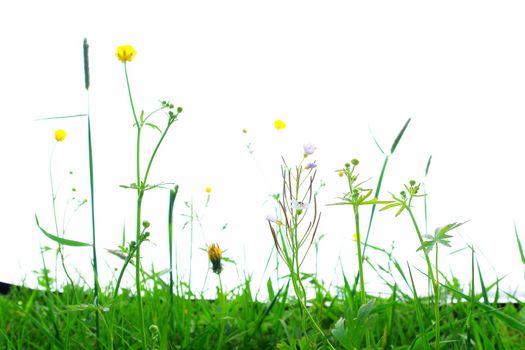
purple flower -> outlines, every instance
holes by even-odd
[[[305,169],[309,170],[313,169],[317,167],[317,164],[315,162],[314,160],[314,162],[310,162],[305,165]]]
[[[314,153],[316,149],[316,146],[310,143],[308,143],[303,145],[304,155],[306,157]]]

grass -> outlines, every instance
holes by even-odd
[[[257,300],[249,275],[235,288],[224,290],[221,278],[224,262],[230,262],[215,243],[207,248],[212,271],[218,280],[215,300],[206,299],[179,271],[192,269],[191,257],[187,266],[178,266],[173,245],[173,212],[179,186],[174,184],[149,184],[148,179],[156,154],[183,109],[163,100],[160,107],[149,114],[135,109],[127,66],[136,54],[131,46],[118,48],[117,55],[122,62],[132,117],[136,129],[135,172],[136,182],[124,187],[136,193],[134,240],[127,242],[124,228],[122,245],[111,253],[121,258],[122,262],[115,279],[105,286],[99,286],[94,212],[93,159],[89,112],[69,117],[87,117],[90,175],[91,243],[66,239],[66,226],[60,227],[55,206],[57,194],[54,188],[51,151],[50,170],[54,226],[53,232],[44,228],[36,216],[36,225],[44,235],[56,244],[56,249],[42,249],[42,269],[37,273],[39,289],[12,288],[7,295],[0,297],[0,349],[375,349],[519,349],[525,347],[525,313],[522,300],[508,293],[501,303],[499,281],[485,281],[472,246],[470,258],[471,278],[465,291],[458,281],[440,270],[440,247],[449,246],[451,235],[465,223],[451,223],[435,229],[433,234],[428,234],[425,184],[410,180],[399,193],[380,199],[380,191],[389,160],[407,130],[410,120],[405,123],[387,155],[375,139],[376,144],[385,157],[375,188],[368,188],[365,181],[360,180],[358,159],[354,159],[336,171],[347,181],[348,189],[333,205],[348,206],[349,225],[355,232],[358,273],[348,277],[341,263],[343,286],[326,286],[313,274],[304,272],[302,266],[307,257],[317,260],[318,246],[317,228],[321,218],[317,200],[316,164],[307,161],[315,151],[314,145],[305,145],[303,158],[295,167],[282,160],[282,192],[274,196],[276,215],[267,217],[274,248],[268,255],[266,266],[276,257],[278,265],[266,283],[268,299]],[[147,192],[160,187],[169,188],[167,235],[169,243],[165,253],[169,256],[170,268],[167,275],[152,268],[146,270],[141,263],[141,246],[148,240],[150,224],[141,217],[143,199]],[[374,217],[386,210],[411,223],[426,269],[419,270],[409,263],[401,264],[390,250],[368,244]],[[64,248],[92,247],[93,284],[80,277],[76,282],[68,273],[68,266],[63,253]],[[368,293],[365,281],[373,273],[383,280],[391,293],[382,297]],[[52,251],[68,278],[65,285],[57,285],[56,274],[48,269],[45,257]],[[142,147],[143,130],[146,126],[159,132],[153,151],[149,154]],[[193,238],[193,225],[200,222],[192,204],[185,203],[189,211],[187,224]],[[386,256],[387,264],[370,261],[365,254],[368,248]],[[122,276],[133,268],[135,280],[133,288],[121,287]],[[515,226],[516,254],[525,266],[525,257],[519,233]],[[88,44],[84,40],[85,86],[89,92]],[[418,290],[414,281],[414,274],[426,276],[429,290]],[[423,222],[419,221],[413,209],[421,204],[425,208]],[[363,217],[362,206],[371,206],[370,217]],[[158,115],[163,113],[165,127],[159,127]],[[278,288],[274,287],[275,276],[281,282]],[[424,174],[429,171],[430,157]],[[63,133],[57,142],[65,140]],[[194,245],[191,239],[190,256]]]

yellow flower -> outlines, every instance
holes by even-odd
[[[55,138],[57,142],[60,142],[65,140],[67,134],[66,131],[62,130],[63,129],[59,129],[55,131]]]
[[[218,244],[213,243],[208,249],[208,257],[210,261],[212,264],[212,271],[215,273],[219,274],[221,273],[223,268],[221,263],[222,253],[222,252]]]
[[[212,189],[210,186],[207,186],[205,189],[206,193],[209,193],[207,194],[211,193]]]
[[[274,126],[277,130],[281,130],[285,128],[286,127],[286,123],[283,121],[279,119],[274,122]]]
[[[125,45],[121,46],[117,47],[116,55],[119,60],[124,63],[127,62],[131,62],[135,56],[136,52],[134,48],[130,45]]]
[[[339,177],[343,177],[345,173],[343,170],[340,170],[338,173]]]

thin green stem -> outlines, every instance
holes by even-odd
[[[140,167],[140,151],[141,131],[142,127],[137,118],[134,105],[128,75],[126,62],[124,66],[127,88],[133,115],[137,129],[136,154],[136,177],[137,197],[136,220],[136,236],[137,248],[135,253],[136,261],[135,277],[137,300],[139,312],[139,322],[141,330],[142,346],[145,350],[146,346],[146,333],[144,323],[144,315],[142,301],[141,291],[140,244],[138,244],[140,240],[141,226],[141,210],[145,184],[141,182]]]
[[[51,152],[49,162],[49,168],[50,184],[52,195],[52,205],[54,222],[56,234],[60,235],[56,210],[56,202],[57,194],[55,191],[54,185],[52,167],[53,169],[53,163],[54,153],[56,149],[58,142],[55,143]],[[57,253],[60,257],[61,265],[68,280],[72,288],[75,299],[76,301],[76,290],[75,285],[67,269],[65,262],[64,251],[63,253],[64,248],[62,244],[58,243]],[[58,269],[55,266],[55,276]],[[64,236],[64,228],[62,231],[62,236]],[[56,280],[58,290],[58,277]]]
[[[416,231],[417,235],[421,245],[423,245],[423,238],[420,230],[416,220],[411,209],[410,210],[410,205],[409,205],[405,207],[410,216],[412,222]],[[435,280],[434,275],[432,270],[432,266],[427,252],[425,251],[427,250],[423,250],[423,251],[427,265],[429,276],[433,284],[435,284]]]
[[[136,258],[135,271],[135,278],[136,286],[137,300],[139,311],[139,322],[141,330],[142,340],[142,345],[145,350],[146,346],[146,334],[144,322],[144,315],[142,302],[141,289],[141,281],[140,244],[138,244],[140,239],[141,219],[141,214],[143,194],[144,194],[143,190],[139,190],[137,202],[137,220],[136,224],[137,228],[137,236],[136,234],[137,248],[135,254]]]
[[[148,163],[144,177],[143,183],[145,187],[146,186],[148,175],[149,177],[150,170],[154,159],[160,146],[166,135],[171,124],[168,124],[168,125],[162,134],[161,137],[157,143],[152,154]]]
[[[440,346],[440,313],[439,306],[440,302],[439,281],[438,258],[438,248],[439,244],[435,244],[435,257],[436,267],[435,265],[436,280],[434,284],[435,304],[435,335],[436,333],[435,346],[436,350],[439,350]]]
[[[87,118],[88,140],[88,149],[89,169],[90,181],[91,215],[92,237],[93,270],[94,274],[94,293],[95,305],[98,306],[100,305],[99,295],[98,274],[98,265],[97,260],[96,241],[95,218],[94,188],[93,154],[92,147],[92,142],[90,120],[90,114],[89,91],[88,93],[88,109]],[[96,314],[96,336],[98,341],[100,335],[100,316],[98,312]]]
[[[127,86],[128,94],[130,101],[131,106],[134,119],[136,125],[138,126],[139,124],[136,114],[132,96],[131,91],[128,75],[126,62],[124,62],[124,66],[126,82]]]
[[[334,346],[331,343],[328,338],[317,323],[307,308],[306,304],[303,301],[301,297],[299,297],[300,292],[299,289],[300,288],[297,284],[297,280],[296,282],[297,276],[292,275],[292,283],[295,292],[298,297],[298,300],[301,306],[301,309],[305,312],[312,323],[317,332],[324,338],[329,348],[335,350]]]
[[[434,309],[436,325],[435,324],[436,336],[436,349],[439,349],[440,337],[440,331],[439,296],[439,282],[438,278],[439,273],[438,268],[438,249],[436,244],[436,278],[434,275],[432,267],[428,253],[424,248],[423,250],[424,254],[427,265],[429,275],[433,287],[434,297]],[[410,200],[406,208],[409,214],[419,239],[421,245],[423,245],[423,238],[420,230],[416,220],[410,207]]]
[[[356,237],[358,257],[359,275],[360,290],[361,300],[361,305],[364,305],[366,302],[366,296],[364,280],[363,265],[363,259],[361,246],[360,235],[359,212],[358,205],[353,205],[354,217],[356,232]]]

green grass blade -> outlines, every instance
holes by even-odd
[[[83,46],[84,71],[85,77],[85,87],[88,94],[87,97],[87,107],[88,111],[87,115],[88,149],[89,181],[90,179],[90,199],[91,219],[92,241],[92,246],[94,281],[94,303],[98,306],[100,302],[99,297],[98,272],[98,266],[96,244],[95,208],[94,195],[94,171],[93,160],[92,139],[92,135],[90,121],[89,87],[89,73],[88,50],[89,47],[87,43],[87,39],[84,39]],[[96,314],[96,337],[98,342],[100,335],[100,316],[98,312]]]
[[[489,305],[483,304],[474,299],[474,302],[478,308],[482,309],[488,312],[493,315],[508,326],[524,334],[525,334],[525,324],[519,320],[514,318],[503,312]],[[467,301],[471,301],[472,299],[470,296],[466,295],[458,290],[447,285],[440,284],[445,288],[454,293],[460,296]]]
[[[374,142],[382,154],[386,154],[385,153],[382,148],[379,144],[377,140],[373,134],[371,129],[369,125],[369,131],[372,138]]]
[[[409,118],[406,122],[401,130],[394,141],[391,148],[390,154],[393,154],[399,143],[410,122],[411,120],[411,118]]]
[[[89,46],[87,42],[87,38],[85,38],[83,44],[84,65],[85,88],[87,90],[89,90],[90,83],[89,64],[89,57],[88,52]]]
[[[76,247],[80,247],[91,246],[91,244],[73,240],[65,239],[47,232],[47,231],[40,226],[39,221],[36,215],[35,213],[35,215],[36,223],[38,227],[44,235],[45,235],[52,240],[60,244],[67,246]]]
[[[175,185],[173,189],[170,190],[169,199],[168,225],[169,253],[169,262],[170,266],[169,273],[170,299],[170,313],[173,317],[173,288],[174,284],[173,279],[173,214],[174,204],[176,197],[178,193],[179,186]],[[173,325],[173,319],[171,323]]]
[[[516,226],[517,225],[514,225],[515,233],[518,246],[521,259],[522,263],[524,263],[525,265],[525,255],[522,244],[521,245],[521,240],[520,240]]]
[[[432,155],[430,155],[428,160],[427,163],[425,170],[425,178],[428,174],[431,163],[432,157]]]
[[[47,120],[62,119],[76,118],[79,117],[87,116],[87,114],[83,113],[81,114],[77,114],[73,115],[63,116],[49,117],[34,119],[37,121]]]

